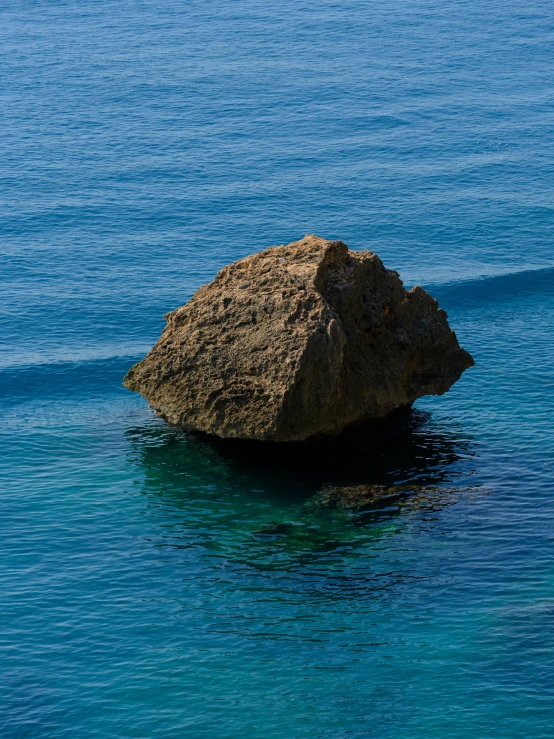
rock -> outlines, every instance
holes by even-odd
[[[433,510],[456,502],[460,497],[475,493],[482,495],[486,492],[485,488],[477,486],[451,487],[442,487],[435,485],[424,485],[416,483],[390,486],[374,484],[350,485],[328,485],[318,492],[310,502],[311,507],[322,508],[337,508],[357,513],[365,513],[393,505],[403,509],[408,503],[412,510]]]
[[[315,501],[319,506],[338,507],[357,512],[373,509],[391,504],[406,496],[415,492],[414,487],[406,486],[388,486],[374,484],[370,485],[326,486],[316,497]]]
[[[166,315],[167,327],[147,357],[130,369],[123,382],[127,388],[140,392],[158,414],[173,424],[222,437],[278,441],[302,440],[317,434],[335,434],[352,423],[384,417],[398,408],[410,406],[419,396],[444,393],[474,361],[461,347],[436,301],[419,286],[406,292],[397,273],[386,269],[376,254],[352,251],[343,243],[309,235],[286,246],[272,247],[225,267],[211,283],[200,288],[187,304]]]

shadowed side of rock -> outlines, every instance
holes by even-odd
[[[444,313],[433,298],[418,287],[406,292],[396,272],[386,270],[378,257],[370,252],[350,252],[344,243],[307,235],[303,240],[257,253],[223,269],[212,283],[201,288],[186,305],[167,315],[167,326],[151,352],[128,372],[123,384],[145,396],[156,412],[171,423],[223,437],[279,441],[301,440],[317,434],[335,434],[354,422],[384,417],[396,409],[410,406],[420,395],[444,393],[474,361],[461,349]]]

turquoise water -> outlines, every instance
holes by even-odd
[[[99,0],[93,3],[6,0],[0,9],[1,99],[0,464],[0,735],[4,738],[364,738],[535,739],[554,736],[554,358],[554,93],[552,87],[554,12],[545,1],[392,0],[293,3]],[[186,435],[156,419],[140,397],[121,388],[121,377],[157,340],[165,312],[176,308],[225,264],[260,248],[297,239],[307,231],[373,250],[410,285],[421,283],[435,294],[476,363],[445,397],[419,400],[411,418],[376,435],[361,432],[329,447],[273,453],[218,444]],[[324,483],[421,483],[439,488],[369,516],[319,508],[313,500]]]

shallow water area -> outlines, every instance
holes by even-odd
[[[0,303],[0,527],[3,555],[0,567],[0,735],[5,738],[122,737],[395,738],[550,738],[554,721],[554,497],[554,394],[553,125],[550,80],[554,18],[547,2],[450,3],[447,13],[441,2],[280,4],[143,2],[52,3],[4,3],[0,12],[3,131]],[[165,313],[182,304],[223,265],[271,244],[287,242],[311,232],[374,251],[410,285],[421,283],[438,299],[461,343],[477,362],[444,397],[420,399],[411,414],[379,429],[359,429],[336,441],[274,450],[220,443],[169,427],[120,384],[124,373],[158,339]],[[417,486],[418,494],[371,511],[354,512],[317,503],[325,485]]]

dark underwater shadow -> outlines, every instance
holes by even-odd
[[[361,583],[372,577],[370,560],[363,556],[364,546],[393,535],[396,529],[391,523],[404,513],[431,509],[435,511],[460,499],[459,479],[471,473],[476,444],[459,428],[436,425],[428,414],[413,410],[378,424],[355,427],[338,438],[317,439],[299,444],[272,444],[226,441],[185,432],[156,419],[127,431],[131,460],[144,475],[139,492],[147,497],[149,514],[162,523],[157,546],[181,550],[198,549],[229,567],[299,577],[313,566],[324,566],[316,580],[323,589],[346,577],[345,571],[362,556],[362,571],[345,579]],[[321,506],[321,490],[329,485],[370,485],[399,486],[414,483],[414,494],[408,504],[403,501],[362,512]],[[330,566],[328,557],[338,556],[341,564]]]
[[[355,426],[334,437],[316,437],[300,443],[277,444],[199,437],[197,442],[206,444],[237,470],[279,478],[290,483],[300,483],[310,488],[319,489],[326,485],[352,485],[361,484],[392,485],[416,481],[421,485],[438,485],[448,479],[456,462],[474,455],[473,441],[459,429],[433,426],[430,414],[415,410],[400,412],[382,421]]]
[[[394,416],[382,422],[357,426],[336,437],[321,437],[298,443],[270,443],[235,440],[224,440],[195,433],[188,433],[157,420],[142,427],[131,428],[127,432],[135,460],[142,468],[150,482],[158,481],[165,488],[184,482],[183,477],[221,486],[236,484],[280,498],[305,499],[327,485],[399,485],[416,482],[419,486],[438,486],[446,483],[458,474],[458,463],[463,462],[466,468],[475,453],[475,445],[470,436],[459,428],[436,425],[428,413],[412,410]]]

